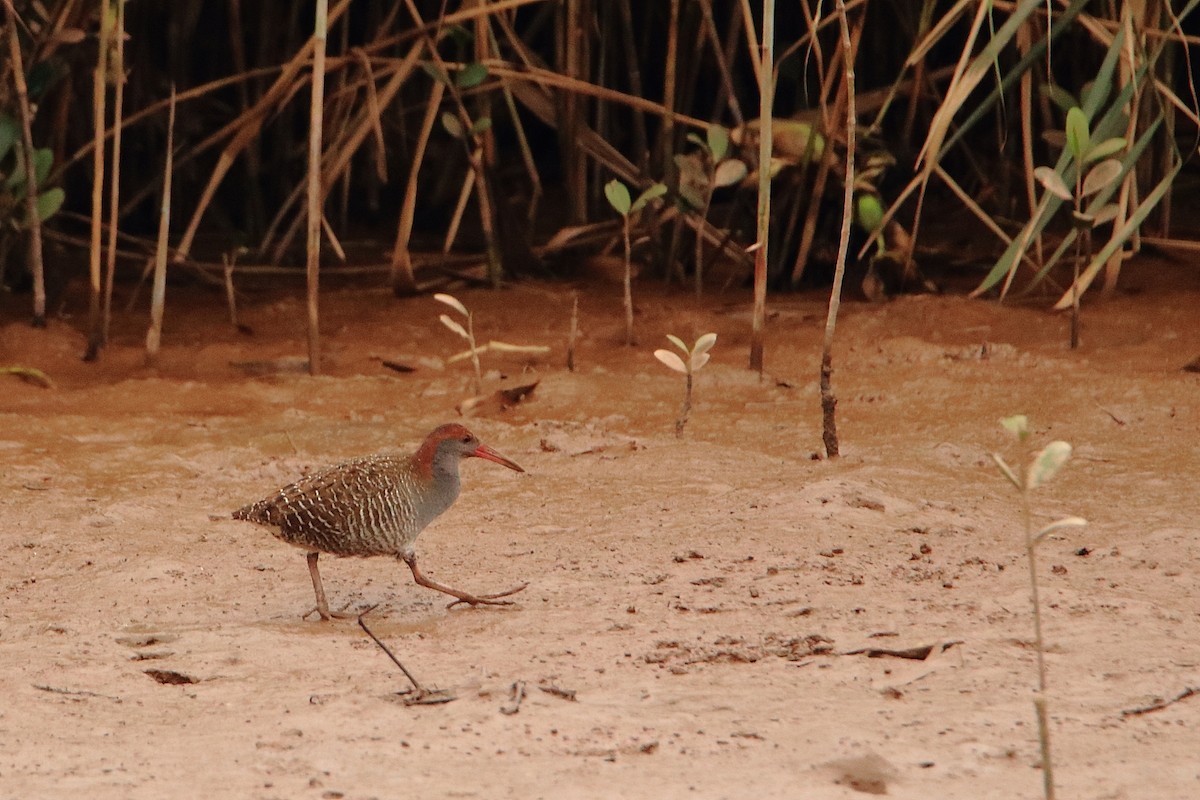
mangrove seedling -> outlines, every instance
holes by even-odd
[[[705,138],[694,132],[688,134],[687,140],[698,148],[694,153],[675,155],[675,163],[678,174],[678,192],[681,200],[691,209],[699,213],[702,219],[707,219],[716,189],[733,185],[744,179],[748,173],[747,165],[739,159],[726,157],[729,149],[729,131],[720,125],[712,125],[707,128]],[[701,296],[703,289],[704,255],[703,251],[704,239],[702,225],[696,229],[695,244],[695,289],[697,297]]]
[[[686,376],[685,396],[675,425],[676,435],[681,436],[691,410],[694,373],[703,367],[710,360],[709,352],[716,342],[717,333],[706,333],[698,338],[690,349],[681,339],[668,333],[667,338],[683,353],[682,357],[673,351],[660,349],[654,351],[655,357],[669,368]]]
[[[1087,116],[1078,105],[1072,105],[1067,112],[1065,138],[1074,169],[1074,186],[1069,188],[1063,176],[1050,167],[1042,166],[1034,169],[1034,175],[1047,191],[1065,201],[1073,202],[1072,223],[1077,233],[1071,296],[1070,349],[1077,349],[1079,342],[1079,326],[1080,264],[1092,260],[1092,230],[1114,219],[1120,211],[1116,203],[1108,202],[1094,209],[1084,207],[1085,200],[1118,181],[1125,174],[1122,162],[1113,156],[1126,149],[1126,140],[1121,136],[1093,142]]]
[[[605,193],[610,205],[622,216],[624,252],[624,299],[626,322],[626,345],[630,346],[634,345],[633,326],[633,309],[631,283],[632,277],[630,232],[631,228],[631,218],[635,215],[652,200],[666,194],[667,188],[663,183],[656,183],[645,190],[633,201],[628,188],[619,179],[614,179],[605,185]]]
[[[478,396],[482,391],[482,373],[479,357],[480,353],[491,351],[540,355],[549,352],[550,347],[542,345],[517,345],[495,340],[491,340],[482,345],[477,345],[473,331],[473,315],[460,300],[449,294],[439,293],[433,296],[435,300],[449,306],[459,313],[467,321],[465,326],[445,314],[438,315],[441,323],[466,341],[469,349],[447,358],[447,364],[470,358],[474,370],[473,393]]]
[[[477,395],[482,392],[482,373],[473,331],[473,314],[456,298],[450,294],[437,293],[433,295],[435,300],[449,306],[465,318],[466,327],[444,314],[439,315],[439,319],[444,326],[467,341],[474,374],[473,393]]]
[[[1049,534],[1059,529],[1087,525],[1086,519],[1072,516],[1059,519],[1034,532],[1030,508],[1031,492],[1046,483],[1067,463],[1072,451],[1071,445],[1064,441],[1052,441],[1033,457],[1027,465],[1020,461],[1014,470],[999,454],[993,453],[992,457],[1000,471],[1019,493],[1029,575],[1038,671],[1038,691],[1034,700],[1039,742],[1042,760],[1044,796],[1049,800],[1055,798],[1046,699],[1047,684],[1036,556],[1036,546]],[[1002,426],[1024,444],[1030,435],[1027,416],[1017,415],[1000,420]]]

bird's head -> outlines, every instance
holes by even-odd
[[[448,458],[453,460],[456,469],[458,459],[476,457],[495,462],[518,472],[524,472],[523,468],[481,442],[475,435],[462,425],[457,423],[450,423],[439,426],[430,433],[418,451],[417,457],[419,463],[432,465],[436,461]]]

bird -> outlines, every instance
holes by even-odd
[[[395,556],[408,566],[417,584],[457,598],[449,607],[462,603],[472,605],[511,605],[511,601],[502,599],[525,589],[527,583],[497,594],[473,595],[425,577],[416,564],[415,543],[420,533],[455,502],[460,492],[459,462],[472,457],[488,460],[524,474],[520,466],[483,443],[462,424],[448,423],[433,429],[415,452],[407,456],[383,453],[361,457],[330,466],[286,486],[263,499],[234,511],[231,517],[267,526],[279,539],[307,551],[307,560],[317,603],[315,611],[322,621],[357,616],[330,611],[318,568],[320,553],[342,556]]]

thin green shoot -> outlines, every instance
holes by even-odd
[[[631,253],[631,218],[650,202],[666,193],[667,187],[661,183],[656,183],[647,188],[634,200],[625,184],[614,178],[604,188],[606,197],[613,208],[622,218],[623,228],[624,260],[624,302],[626,322],[625,344],[632,347],[635,343],[633,328],[632,278]]]
[[[1051,480],[1069,459],[1072,451],[1071,445],[1064,441],[1052,441],[1026,463],[1022,460],[1014,469],[997,452],[991,455],[1002,475],[1019,491],[1033,613],[1038,675],[1038,689],[1034,702],[1042,761],[1044,797],[1048,800],[1054,800],[1055,795],[1052,764],[1050,735],[1046,705],[1047,678],[1041,607],[1036,556],[1036,547],[1049,534],[1058,530],[1086,525],[1086,520],[1074,516],[1064,517],[1034,531],[1031,510],[1031,493]],[[1023,445],[1030,436],[1028,418],[1022,414],[1001,419],[1001,425]]]

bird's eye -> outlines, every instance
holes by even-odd
[[[461,441],[465,444],[469,444],[472,443],[472,439],[473,437],[469,435],[463,437]]]

